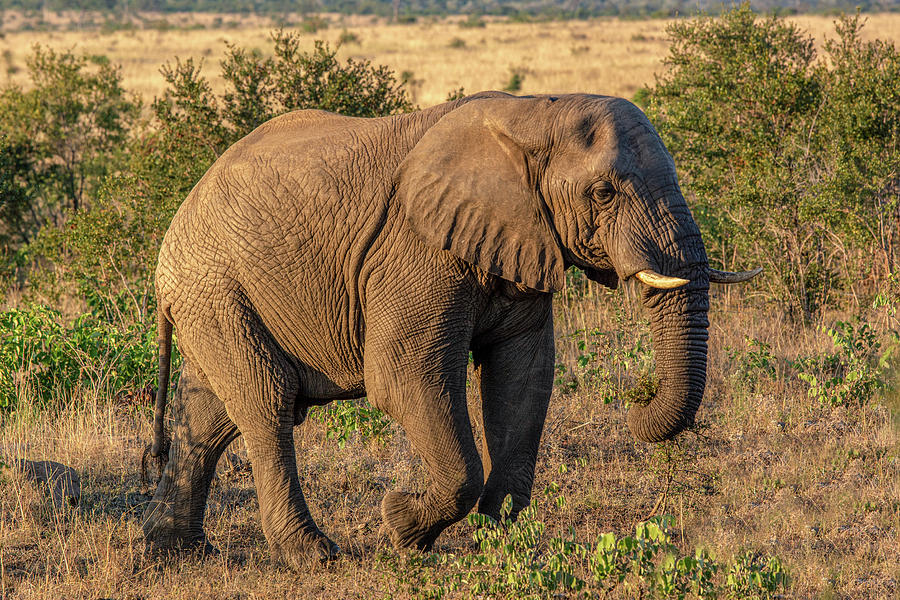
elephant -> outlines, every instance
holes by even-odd
[[[364,397],[401,424],[430,477],[424,492],[388,491],[380,504],[385,529],[396,548],[431,549],[439,533],[474,509],[497,518],[506,495],[512,498],[513,516],[530,502],[538,448],[551,395],[554,369],[552,294],[564,287],[565,271],[572,264],[609,288],[632,277],[639,280],[656,348],[659,391],[646,405],[632,405],[626,421],[636,439],[651,442],[670,439],[692,423],[705,387],[710,282],[742,282],[758,272],[728,273],[710,268],[700,233],[680,190],[672,158],[643,112],[628,100],[597,95],[521,96],[486,91],[422,110],[380,118],[353,118],[316,110],[295,111],[265,122],[222,154],[184,200],[163,239],[156,272],[160,356],[152,455],[161,455],[163,415],[166,408],[173,326],[184,361],[173,402],[176,416],[165,469],[142,522],[147,551],[210,547],[202,527],[210,482],[222,451],[240,435],[246,443],[258,496],[261,525],[273,556],[297,568],[335,557],[340,549],[317,527],[303,496],[292,432],[313,405]],[[470,352],[482,394],[482,438],[476,443],[466,403],[466,381]]]

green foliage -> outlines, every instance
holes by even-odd
[[[282,59],[280,69],[276,71],[280,77],[280,99],[285,109],[318,108],[350,116],[373,117],[408,111],[414,109],[402,85],[396,81],[392,72],[385,66],[372,66],[369,61],[349,59],[344,66],[335,59],[336,51],[329,48],[326,43],[317,41],[312,54],[298,53],[298,40],[289,36],[276,36],[276,51]]]
[[[787,573],[779,558],[743,551],[728,561],[718,561],[704,550],[698,549],[692,554],[682,554],[673,541],[673,517],[667,516],[655,517],[637,524],[633,535],[618,537],[612,533],[602,533],[592,544],[584,544],[570,537],[547,537],[545,524],[538,520],[535,502],[524,509],[515,521],[511,518],[512,500],[508,495],[502,506],[500,524],[481,514],[470,514],[467,522],[477,528],[472,536],[478,550],[466,555],[411,555],[404,558],[389,554],[380,555],[379,560],[395,580],[391,582],[417,598],[442,598],[462,590],[474,597],[522,598],[591,597],[619,592],[628,597],[713,599],[718,598],[773,598],[785,592],[791,583]]]
[[[140,103],[122,88],[120,71],[101,56],[78,56],[69,51],[59,52],[37,45],[27,60],[30,83],[28,91],[13,85],[0,89],[0,170],[0,252],[0,260],[8,259],[11,253],[30,241],[41,227],[49,223],[61,224],[69,210],[78,211],[98,186],[104,176],[114,170],[140,110]]]
[[[514,68],[510,70],[510,75],[509,79],[502,89],[505,91],[513,93],[520,91],[526,75],[524,70],[520,68]]]
[[[63,324],[60,312],[45,307],[33,306],[23,310],[10,310],[0,314],[0,329],[5,333],[0,339],[0,409],[14,409],[20,398],[25,397],[47,403],[57,399],[66,399],[77,390],[86,388],[98,393],[115,394],[122,391],[142,388],[153,383],[157,360],[157,346],[155,334],[137,326],[119,330],[92,314],[83,315],[69,325]]]
[[[862,41],[860,17],[841,17],[836,24],[837,38],[825,43],[826,60],[817,60],[813,38],[780,18],[757,19],[747,3],[718,17],[675,22],[668,28],[672,40],[667,70],[649,92],[648,114],[659,130],[680,169],[686,191],[694,195],[693,208],[712,260],[727,263],[736,255],[746,261],[765,265],[770,296],[786,304],[799,318],[808,319],[843,291],[852,289],[865,273],[883,277],[900,267],[897,174],[900,157],[900,55],[890,43]]]
[[[726,348],[727,355],[732,364],[731,377],[738,388],[753,392],[757,392],[777,378],[778,359],[773,355],[771,345],[753,338],[745,337],[745,348]]]
[[[448,102],[454,101],[462,98],[466,96],[466,93],[463,87],[460,87],[449,92],[447,96],[445,101]]]
[[[329,24],[327,20],[318,16],[311,16],[306,18],[300,23],[299,28],[305,33],[311,34],[323,29],[327,28]]]
[[[339,447],[343,448],[354,434],[358,434],[363,437],[383,442],[388,434],[391,421],[383,412],[372,406],[365,400],[339,400],[319,408],[312,409],[309,416],[325,424],[327,438],[336,440]]]
[[[122,167],[99,188],[92,204],[59,227],[45,229],[29,251],[51,263],[53,269],[31,278],[44,292],[77,294],[100,306],[107,317],[123,326],[136,322],[148,322],[154,306],[153,273],[161,240],[178,206],[206,170],[230,145],[263,122],[279,114],[300,108],[318,108],[355,116],[380,116],[411,109],[404,87],[385,66],[373,66],[367,61],[337,61],[336,51],[319,41],[312,52],[302,52],[296,35],[275,31],[275,56],[264,59],[259,52],[231,45],[221,65],[226,91],[217,97],[194,59],[176,60],[160,69],[168,88],[152,105],[152,121],[135,137]]]
[[[861,406],[868,404],[882,392],[887,384],[886,377],[891,351],[879,353],[881,345],[874,330],[869,324],[837,321],[832,329],[824,327],[820,330],[832,339],[834,351],[817,356],[801,358],[794,365],[798,372],[798,377],[809,386],[808,395],[824,404]]]
[[[459,22],[459,26],[462,28],[486,28],[486,21],[480,17],[477,13],[470,13],[466,19]]]
[[[737,556],[727,570],[726,579],[727,598],[744,599],[749,600],[774,597],[778,591],[786,589],[789,583],[789,576],[780,561],[777,557],[766,558],[756,553],[744,552]]]
[[[900,335],[900,274],[892,274],[883,281],[880,289],[873,299],[872,308],[876,310],[883,309],[891,323],[893,328],[892,332],[895,336]]]
[[[343,29],[339,36],[338,40],[338,44],[341,46],[351,44],[359,45],[361,42],[359,35],[353,32]]]
[[[639,402],[655,393],[658,382],[651,374],[653,366],[653,349],[645,320],[636,319],[625,310],[623,304],[617,304],[613,318],[614,328],[609,330],[596,328],[578,329],[568,336],[575,355],[575,364],[571,367],[561,363],[556,365],[555,385],[561,388],[565,394],[581,389],[593,392],[606,404],[622,400],[626,402]],[[619,292],[602,292],[612,298]]]

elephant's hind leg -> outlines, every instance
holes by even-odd
[[[175,423],[168,461],[155,494],[145,513],[143,528],[148,551],[156,553],[179,549],[209,549],[203,529],[203,522],[209,488],[220,455],[238,435],[238,430],[227,414],[224,405],[212,391],[206,378],[190,362],[186,362],[171,407],[175,417]]]
[[[258,496],[262,527],[273,554],[295,568],[302,569],[337,555],[339,548],[319,530],[311,516],[299,482],[293,436],[296,415],[295,408],[300,387],[297,371],[284,354],[252,307],[244,299],[238,298],[227,310],[221,327],[225,344],[223,358],[217,364],[214,382],[221,383],[228,413],[237,425],[247,445]]]

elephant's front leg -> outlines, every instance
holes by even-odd
[[[463,335],[455,339],[444,339],[436,344],[411,337],[388,347],[373,343],[367,344],[366,384],[370,399],[375,405],[384,409],[403,426],[414,450],[423,460],[431,481],[426,490],[420,493],[393,491],[387,493],[382,502],[383,519],[393,544],[399,548],[413,547],[422,550],[430,549],[441,532],[451,524],[463,518],[474,506],[480,495],[483,483],[482,465],[478,455],[467,410],[465,386],[468,338]]]
[[[536,458],[552,388],[554,361],[554,347],[552,318],[549,313],[543,326],[491,344],[474,348],[473,355],[481,386],[484,434],[482,455],[486,479],[483,492],[478,505],[478,512],[499,519],[503,499],[509,494],[512,498],[512,519],[530,502],[534,478]]]

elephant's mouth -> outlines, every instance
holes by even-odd
[[[583,271],[588,279],[601,284],[611,289],[617,289],[619,282],[619,277],[614,269],[604,269],[582,268]]]

